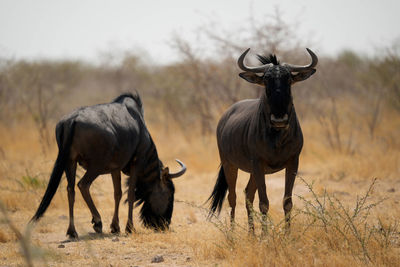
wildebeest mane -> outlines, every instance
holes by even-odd
[[[164,168],[162,161],[158,157],[157,151],[154,143],[152,139],[150,139],[151,142],[144,153],[145,159],[145,167],[137,174],[139,179],[136,180],[135,195],[135,207],[142,205],[140,212],[140,217],[142,224],[146,227],[158,230],[166,230],[170,224],[173,210],[173,205],[175,188],[171,180],[166,180],[166,185],[172,193],[172,195],[168,201],[165,211],[161,214],[159,214],[153,210],[150,201],[154,183],[154,180],[161,179],[160,172]],[[129,181],[130,177],[128,177],[126,183],[129,188]]]
[[[168,229],[171,220],[173,209],[174,196],[175,188],[171,180],[166,180],[166,186],[172,191],[171,197],[168,201],[167,207],[163,214],[158,214],[154,212],[151,206],[150,200],[151,192],[151,183],[145,183],[139,179],[136,184],[135,195],[135,207],[142,205],[140,212],[140,217],[142,224],[146,227],[151,228],[155,230],[164,230]]]
[[[268,56],[257,55],[258,60],[263,64],[268,64],[272,63],[274,65],[279,65],[279,61],[277,59],[276,55],[272,54],[271,54],[267,57]]]
[[[123,99],[129,97],[127,98],[132,98],[138,105],[141,108],[143,108],[143,104],[141,99],[137,91],[133,92],[135,93],[126,93],[122,94],[113,100],[112,102],[115,102],[122,103]]]

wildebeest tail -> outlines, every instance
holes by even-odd
[[[222,165],[221,165],[217,180],[213,190],[210,197],[209,197],[208,201],[211,201],[210,211],[208,216],[210,217],[217,212],[217,214],[219,214],[221,210],[223,202],[225,198],[228,187],[228,185],[226,181],[224,170]]]
[[[56,133],[57,142],[59,147],[59,152],[53,168],[47,188],[40,204],[34,216],[32,217],[31,222],[39,220],[43,215],[50,203],[56,192],[61,180],[63,172],[64,172],[69,155],[73,137],[74,131],[75,122],[74,121],[69,125],[69,131],[66,132],[64,128],[66,125],[63,123],[59,124]]]

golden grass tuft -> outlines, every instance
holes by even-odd
[[[0,243],[7,243],[9,240],[8,236],[1,228],[0,230]]]

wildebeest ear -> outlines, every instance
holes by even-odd
[[[302,81],[307,79],[316,72],[316,69],[311,69],[311,70],[304,72],[300,72],[296,74],[292,75],[292,84],[297,82]]]
[[[240,77],[251,83],[254,83],[259,85],[264,86],[263,78],[256,74],[251,72],[243,72],[239,74]]]

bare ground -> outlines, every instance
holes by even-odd
[[[190,172],[190,165],[188,174],[176,181],[175,207],[170,231],[163,233],[156,233],[143,228],[138,220],[138,209],[133,210],[136,232],[130,235],[111,235],[109,228],[113,212],[113,191],[110,176],[101,176],[94,183],[91,189],[92,194],[103,220],[103,234],[95,234],[91,226],[91,214],[77,191],[75,210],[75,224],[80,238],[76,241],[68,240],[65,235],[68,224],[68,210],[65,180],[60,186],[53,204],[49,208],[44,217],[32,231],[31,240],[34,245],[37,265],[60,266],[197,266],[224,265],[224,256],[219,257],[215,250],[222,238],[220,231],[213,221],[207,221],[207,207],[204,203],[212,189],[217,172],[200,174]],[[315,179],[314,189],[318,192],[326,189],[345,203],[351,202],[359,195],[366,191],[372,181],[352,179],[345,177],[338,179],[317,179],[322,174],[314,168],[306,166],[300,170],[299,176],[310,184]],[[24,259],[20,251],[20,247],[15,237],[3,222],[0,227],[4,242],[0,244],[0,266],[24,266]],[[394,209],[398,214],[400,198],[400,180],[382,180],[376,184],[372,197],[377,200],[387,198],[380,208],[388,211]],[[284,187],[284,173],[280,172],[267,177],[267,189],[270,202],[270,213],[273,219],[277,221],[284,219],[281,206]],[[247,182],[247,174],[241,173],[238,179],[237,192],[237,223],[246,228],[246,216],[243,191]],[[35,210],[23,208],[9,211],[9,215],[14,223],[19,229],[23,229]],[[306,185],[298,178],[295,185],[294,194],[306,197],[310,194]],[[125,226],[128,206],[121,204],[120,215],[121,231]],[[225,202],[220,219],[225,223],[228,219],[229,208]],[[36,207],[42,196],[34,195],[26,207]],[[294,205],[299,208],[301,201],[294,196]],[[258,198],[255,199],[255,210],[258,206]],[[16,195],[16,199],[23,199]]]

